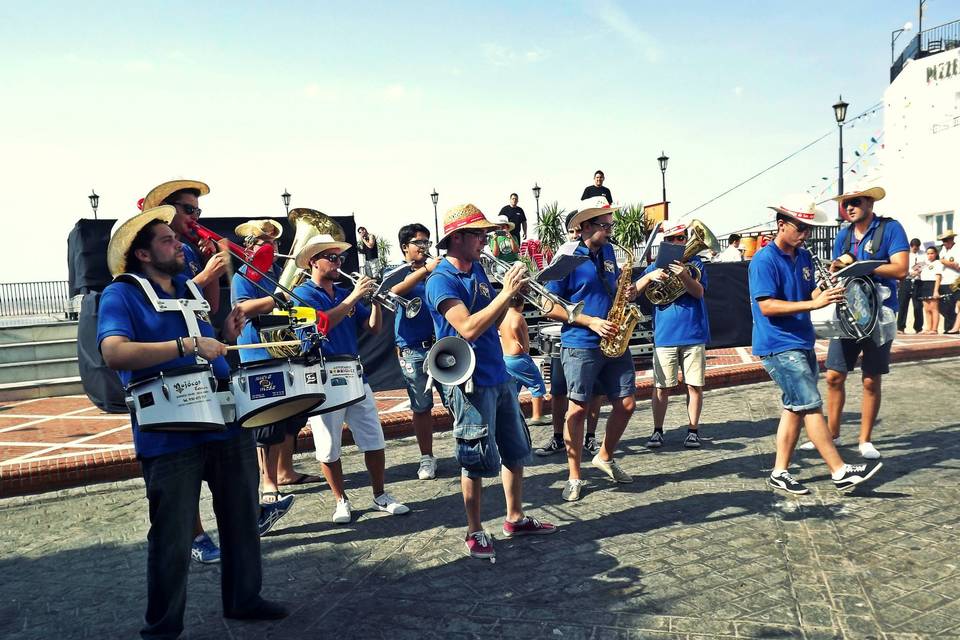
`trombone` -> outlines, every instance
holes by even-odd
[[[382,290],[375,292],[372,296],[372,301],[395,313],[400,305],[405,309],[404,314],[408,319],[417,316],[421,309],[422,305],[422,300],[418,297],[407,299],[388,290]],[[355,286],[362,275],[358,273],[348,273],[340,271],[343,276]]]
[[[546,287],[535,279],[531,278],[520,295],[529,303],[538,309],[541,314],[546,315],[556,306],[563,308],[567,315],[567,323],[573,323],[583,310],[584,301],[574,304],[563,299],[546,289]],[[488,248],[483,248],[481,255],[481,260],[486,266],[494,279],[502,284],[505,274],[512,268],[514,263],[507,262],[493,255]]]

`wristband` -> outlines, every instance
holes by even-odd
[[[184,346],[182,337],[176,337],[176,343],[179,355],[179,357],[184,357],[185,353],[184,350]]]

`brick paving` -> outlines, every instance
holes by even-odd
[[[263,542],[265,594],[289,603],[293,615],[278,623],[240,623],[220,617],[218,566],[191,565],[185,638],[285,638],[493,638],[497,637],[606,638],[960,638],[960,565],[955,538],[960,527],[960,421],[942,408],[960,369],[956,357],[897,365],[884,381],[884,402],[874,441],[886,464],[870,487],[838,495],[819,457],[798,452],[793,471],[814,493],[793,498],[766,488],[779,410],[779,392],[770,382],[708,391],[703,416],[704,449],[682,449],[684,410],[677,401],[670,405],[665,448],[654,453],[642,447],[651,425],[649,401],[641,401],[624,439],[622,465],[637,481],[615,487],[594,470],[587,469],[588,491],[579,503],[564,503],[559,496],[566,472],[561,457],[538,459],[527,469],[525,498],[529,513],[562,525],[556,536],[507,541],[499,533],[504,503],[498,481],[489,481],[484,501],[485,527],[497,536],[497,564],[464,557],[464,520],[448,433],[437,434],[436,450],[444,457],[437,481],[415,481],[417,450],[410,437],[387,443],[389,490],[414,509],[408,517],[393,517],[372,510],[361,457],[350,447],[343,458],[348,490],[357,513],[350,526],[331,525],[332,501],[324,485],[297,487],[298,502]],[[143,611],[147,515],[142,480],[130,480],[0,500],[0,638],[135,637]],[[861,395],[856,375],[849,380],[841,454],[853,462]],[[209,529],[215,526],[206,488],[200,506]],[[301,471],[319,472],[311,455],[297,458]],[[533,432],[535,443],[549,436],[548,426]]]
[[[0,403],[0,497],[136,477],[140,472],[134,456],[128,416],[101,412],[84,395]],[[707,389],[769,379],[748,347],[708,351],[707,360]],[[960,337],[944,335],[936,336],[902,335],[897,338],[893,350],[893,359],[903,361],[960,354]],[[401,390],[376,392],[377,403],[387,438],[412,435],[411,414],[406,394]],[[638,394],[644,397],[652,385],[652,373],[649,368],[639,367],[636,378]],[[450,418],[436,397],[434,416],[435,426],[439,431],[450,427]],[[303,450],[313,450],[312,436],[307,428],[300,434],[299,447]],[[826,340],[816,344],[821,363],[826,355]],[[529,395],[525,390],[521,396],[521,403],[529,414]]]

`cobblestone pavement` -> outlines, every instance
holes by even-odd
[[[668,415],[667,447],[654,453],[643,448],[651,425],[649,402],[641,402],[625,436],[623,466],[635,476],[634,484],[614,486],[588,468],[589,491],[579,503],[564,503],[559,497],[565,475],[561,458],[537,459],[528,469],[525,495],[530,514],[562,525],[557,535],[507,541],[499,534],[504,504],[499,482],[490,482],[484,501],[485,525],[497,535],[497,564],[464,557],[464,516],[453,461],[444,458],[439,480],[415,481],[417,451],[411,439],[387,443],[389,490],[413,508],[411,516],[393,517],[369,509],[370,494],[361,459],[351,447],[344,459],[348,490],[358,514],[348,527],[330,524],[333,504],[324,484],[297,488],[298,500],[290,514],[263,541],[265,595],[291,604],[291,617],[275,624],[226,621],[220,616],[218,566],[191,565],[186,638],[390,638],[543,637],[557,639],[754,637],[769,638],[895,638],[960,637],[960,544],[960,422],[945,414],[960,365],[953,359],[898,365],[885,381],[884,402],[875,442],[886,464],[870,487],[840,496],[816,454],[797,454],[794,472],[814,490],[811,496],[789,497],[766,488],[780,395],[770,383],[707,392],[705,403],[702,451],[682,449],[684,411],[675,400]],[[135,638],[144,608],[146,505],[140,480],[0,500],[0,638]],[[859,417],[859,375],[850,376],[841,452],[849,462],[859,459],[854,445]],[[436,449],[449,457],[451,437],[439,434]],[[305,456],[297,462],[303,471],[319,472],[316,461]],[[207,523],[214,522],[208,493],[201,506]],[[550,433],[542,426],[532,433],[536,443]]]

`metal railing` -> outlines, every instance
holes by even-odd
[[[902,71],[908,60],[922,58],[956,48],[960,48],[960,19],[923,31],[911,38],[899,56],[892,65],[890,71],[891,84]]]
[[[68,281],[49,281],[10,283],[0,283],[0,316],[6,317],[15,316],[48,315],[67,315],[70,311],[69,306],[70,298]]]

